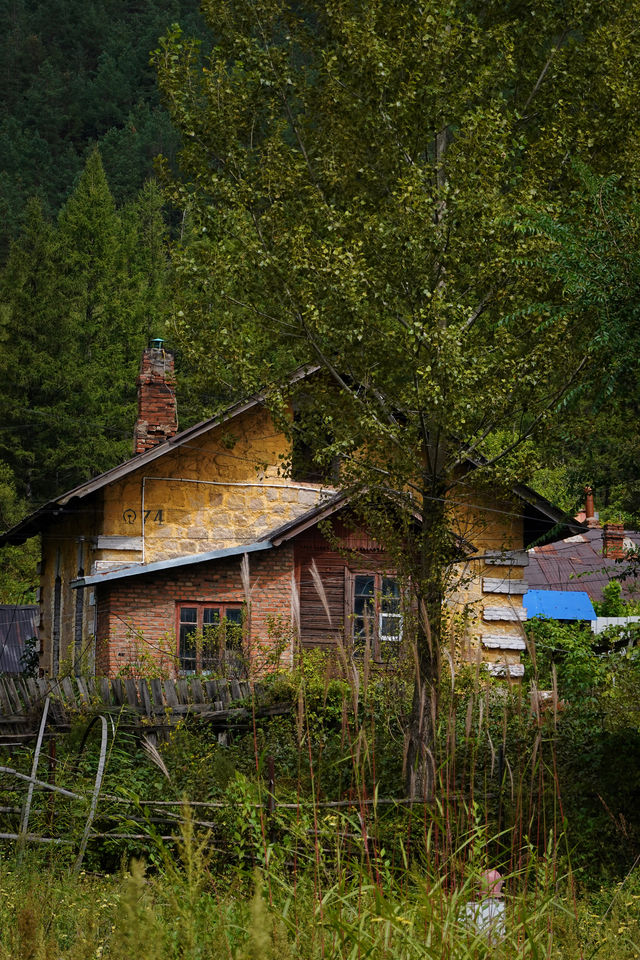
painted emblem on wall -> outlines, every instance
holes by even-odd
[[[146,523],[150,522],[159,524],[163,524],[163,509],[153,510],[149,509],[144,511],[143,518],[143,522]],[[128,508],[123,511],[122,517],[125,524],[134,524],[137,518],[137,513],[134,509]]]

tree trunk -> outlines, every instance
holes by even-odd
[[[418,545],[419,555],[414,585],[417,621],[415,644],[415,678],[411,713],[406,735],[405,792],[408,799],[423,800],[431,799],[434,795],[438,760],[436,738],[440,668],[440,652],[442,636],[442,607],[444,600],[444,577],[449,558],[449,533],[447,529],[444,499],[444,484],[432,484],[423,501],[422,522]]]

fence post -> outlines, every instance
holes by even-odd
[[[21,851],[27,839],[29,818],[36,778],[39,759],[47,718],[49,708],[50,698],[46,697],[33,759],[31,775],[23,810],[20,828],[20,834],[18,844]]]
[[[49,742],[48,771],[48,781],[51,785],[55,785],[57,757],[56,754],[56,738],[52,736]],[[50,828],[53,827],[55,816],[55,793],[51,790],[49,798],[49,808],[48,815]]]

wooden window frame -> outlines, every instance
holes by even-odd
[[[381,618],[383,614],[381,608],[382,586],[383,581],[387,579],[399,582],[398,574],[393,570],[374,570],[359,567],[353,568],[345,567],[345,621],[347,635],[351,642],[353,654],[357,656],[354,641],[355,609],[355,596],[356,578],[361,576],[374,579],[374,613],[372,646],[371,653],[373,659],[379,662],[383,662],[381,647],[381,641],[390,644],[397,644],[399,650],[403,635],[404,621],[404,614],[402,607],[399,615],[400,625],[400,633],[397,640],[390,637],[381,638],[380,633]],[[399,602],[402,602],[402,590]]]
[[[239,601],[176,601],[175,621],[176,631],[176,653],[178,669],[181,675],[197,675],[203,672],[203,663],[202,650],[196,648],[195,665],[194,670],[184,667],[181,649],[181,626],[193,622],[194,632],[204,634],[204,610],[215,610],[218,614],[218,623],[222,622],[226,617],[227,610],[240,611],[241,618],[240,622],[244,625],[244,614],[245,604]],[[182,611],[188,609],[196,609],[196,621],[187,621],[182,619]],[[226,645],[224,650],[219,650],[220,655],[226,651]]]

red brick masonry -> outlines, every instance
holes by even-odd
[[[138,416],[134,431],[134,454],[138,454],[175,435],[178,427],[174,374],[174,357],[171,353],[159,348],[147,348],[143,353],[138,381]]]
[[[185,603],[245,603],[245,595],[241,575],[241,557],[211,561],[106,583],[96,590],[98,608],[96,658],[96,673],[100,676],[112,676],[128,664],[137,660],[142,652],[159,661],[165,659],[167,647],[177,654],[176,613],[178,605]],[[281,638],[269,635],[269,618],[282,617],[286,626],[290,623],[293,562],[293,547],[288,544],[261,554],[249,555],[251,594],[251,630],[250,643],[252,655],[257,658]]]

